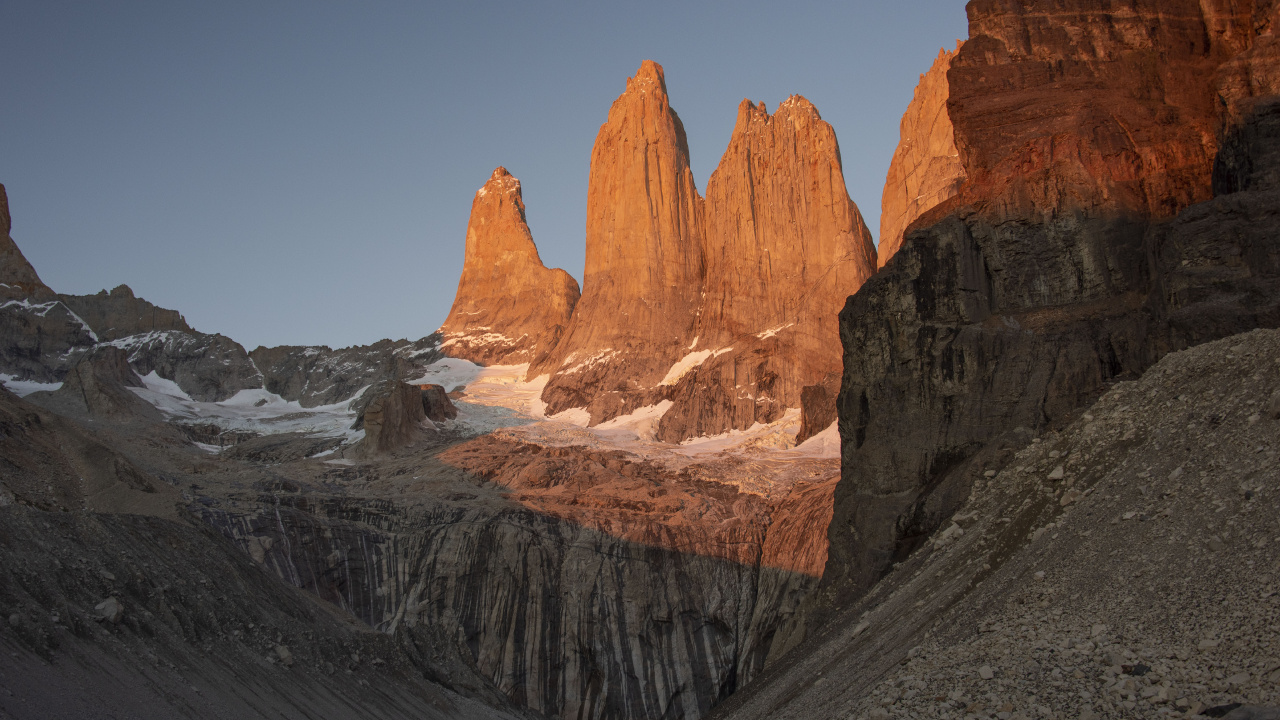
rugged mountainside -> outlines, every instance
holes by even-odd
[[[820,607],[832,607],[862,593],[955,511],[984,467],[1002,466],[1018,443],[1018,428],[1038,430],[1061,424],[1116,380],[1142,372],[1167,352],[1253,328],[1280,324],[1280,252],[1273,241],[1280,205],[1273,183],[1277,167],[1245,161],[1273,157],[1279,133],[1274,101],[1257,100],[1239,125],[1229,126],[1213,99],[1214,71],[1236,53],[1267,42],[1248,12],[1222,16],[1195,3],[1131,3],[1101,16],[1095,3],[1077,0],[1048,15],[1031,6],[979,1],[969,4],[971,35],[951,64],[949,110],[968,177],[956,206],[910,233],[896,259],[851,299],[840,317],[846,367],[839,400],[843,463]],[[1219,125],[1233,150],[1212,180]],[[1246,188],[1205,202],[1214,188]]]
[[[1259,330],[1168,355],[1135,382],[1120,382],[1061,429],[1022,439],[1023,448],[979,475],[968,498],[948,523],[900,563],[867,595],[841,612],[826,628],[711,715],[715,718],[1074,718],[1085,719],[1196,717],[1209,707],[1221,718],[1233,704],[1279,705],[1280,640],[1275,629],[1280,616],[1280,562],[1272,518],[1280,511],[1280,364],[1280,330]],[[1275,717],[1240,713],[1227,718]]]
[[[657,437],[673,442],[774,421],[788,408],[800,407],[802,387],[838,373],[841,359],[831,341],[839,335],[835,313],[875,270],[875,248],[858,208],[847,196],[836,134],[807,99],[792,95],[771,117],[763,105],[742,100],[729,146],[708,183],[705,216],[705,277],[701,309],[690,351],[708,356],[682,377],[671,378],[673,406],[662,418]]]
[[[689,351],[699,310],[704,272],[703,243],[703,201],[694,185],[684,127],[669,103],[663,69],[647,59],[614,103],[593,145],[587,205],[586,258],[581,297],[562,339],[551,354],[531,368],[530,375],[552,374],[543,395],[549,414],[583,406],[596,423],[629,412],[643,404],[674,363]]]
[[[516,704],[555,717],[634,718],[699,718],[797,641],[803,631],[797,608],[818,581],[814,573],[825,560],[823,536],[805,530],[826,521],[834,477],[801,484],[778,498],[764,498],[700,476],[704,468],[677,472],[622,452],[536,444],[494,434],[459,443],[444,436],[435,448],[423,446],[346,466],[303,460],[271,465],[260,481],[227,483],[215,471],[197,480],[201,515],[287,583],[307,589],[386,633],[457,639],[479,673]]]
[[[304,407],[314,407],[333,404],[349,400],[371,384],[388,379],[408,380],[418,377],[424,368],[442,357],[440,350],[440,336],[434,333],[417,341],[399,340],[382,340],[367,346],[332,349],[326,346],[281,346],[256,348],[248,355],[263,376],[262,387],[289,400],[297,401]]]
[[[965,170],[955,144],[953,128],[947,108],[949,89],[947,74],[953,60],[963,43],[958,43],[955,51],[941,50],[930,69],[921,76],[912,100],[901,121],[901,139],[890,164],[883,193],[878,250],[878,264],[882,268],[902,245],[905,232],[918,217],[958,194],[965,177]]]
[[[811,392],[803,439],[825,428],[813,426],[817,417],[828,417],[839,368],[834,310],[876,270],[875,248],[859,211],[847,194],[836,135],[809,101],[793,95],[771,116],[763,105],[743,100],[730,144],[709,184],[706,202],[699,196],[688,166],[688,149],[683,127],[668,100],[662,67],[646,60],[612,107],[593,148],[588,204],[586,265],[581,298],[562,337],[549,354],[533,361],[528,377],[550,376],[542,396],[548,415],[583,407],[593,425],[667,402],[657,432],[660,439],[676,442],[778,420],[788,408],[801,408],[804,387],[822,387],[827,392]],[[474,318],[472,307],[504,305],[492,296],[501,285],[477,279],[465,268],[447,333],[511,335],[505,324]],[[527,238],[527,230],[512,209],[513,235]],[[531,240],[521,245],[533,252]]]
[[[196,334],[179,312],[158,307],[143,299],[136,297],[128,285],[119,285],[108,293],[105,289],[92,296],[57,295],[60,300],[94,330],[100,341],[114,341],[128,336],[151,332],[177,331],[189,334]]]
[[[181,509],[181,492],[119,450],[118,422],[84,426],[36,407],[0,389],[0,454],[7,468],[0,480],[0,609],[3,613],[0,713],[16,719],[150,717],[503,718],[521,716],[442,643],[424,651],[424,644],[376,633],[261,571],[245,552]],[[146,441],[152,447],[180,451],[184,443],[163,432]],[[119,371],[120,351],[96,368],[98,385],[110,384],[111,364]]]
[[[440,330],[442,350],[450,355],[482,364],[517,364],[529,362],[552,351],[567,326],[580,294],[577,282],[563,270],[544,267],[527,224],[519,181],[500,166],[475,196],[468,225],[463,268],[453,306]]]

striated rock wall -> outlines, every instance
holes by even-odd
[[[707,358],[674,383],[668,397],[675,402],[659,424],[658,438],[675,442],[699,435],[712,435],[778,419],[786,409],[800,407],[801,388],[840,370],[836,315],[843,303],[876,269],[876,251],[859,210],[847,195],[836,134],[807,99],[792,95],[771,116],[763,105],[743,100],[728,148],[707,186],[704,294],[691,353],[710,351]]]
[[[955,51],[942,49],[929,70],[921,75],[912,100],[901,121],[900,142],[891,161],[883,193],[878,250],[878,266],[883,267],[902,245],[904,234],[909,226],[923,214],[957,195],[966,175],[955,144],[953,128],[947,108],[949,89],[947,74],[953,59],[964,43],[958,43]]]
[[[264,486],[225,505],[212,499],[201,504],[201,513],[278,576],[351,611],[377,629],[401,634],[427,631],[460,639],[479,672],[515,703],[553,717],[632,718],[699,718],[797,642],[804,632],[798,609],[825,560],[825,539],[811,529],[829,518],[834,478],[800,484],[772,500],[685,473],[675,473],[623,453],[575,447],[545,447],[489,435],[449,449],[437,460],[414,456],[398,464],[327,469],[323,475],[299,483],[369,495],[325,495],[286,483],[263,505]]]
[[[669,103],[662,67],[646,59],[611,108],[593,146],[587,204],[586,258],[581,297],[563,337],[552,354],[530,368],[530,375],[551,374],[543,396],[549,415],[574,407],[586,407],[595,423],[642,406],[673,364],[689,351],[700,305],[704,270],[703,247],[703,202],[694,185],[684,127]]]
[[[821,606],[833,607],[862,593],[952,514],[985,471],[998,469],[1031,434],[1059,425],[1115,381],[1141,372],[1168,352],[1258,326],[1280,325],[1280,255],[1272,239],[1280,223],[1273,165],[1251,160],[1276,157],[1279,120],[1262,99],[1239,125],[1204,102],[1230,49],[1247,52],[1253,41],[1238,22],[1249,13],[1217,14],[1211,5],[1121,3],[1109,13],[1083,1],[1053,6],[970,2],[971,37],[952,64],[950,112],[969,178],[957,209],[911,231],[896,259],[850,300],[840,317],[846,367],[838,403],[843,457]],[[1210,183],[1218,137],[1227,137],[1232,161],[1218,164],[1219,181]],[[1202,203],[1214,187],[1240,190]],[[1006,124],[993,124],[996,108],[1008,113]]]
[[[475,195],[467,232],[464,265],[453,305],[439,333],[443,336],[441,348],[446,354],[482,364],[517,364],[529,362],[551,351],[568,325],[580,294],[577,282],[563,270],[544,267],[527,224],[520,183],[501,166]]]

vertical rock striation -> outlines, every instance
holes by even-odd
[[[878,250],[878,264],[882,268],[901,246],[905,231],[921,215],[957,195],[966,175],[955,144],[953,128],[947,108],[949,93],[947,73],[962,43],[958,43],[955,51],[941,50],[928,72],[921,75],[912,100],[901,121],[900,141],[890,164],[882,197],[882,209]]]
[[[577,282],[563,270],[544,267],[527,224],[520,182],[501,166],[475,195],[467,232],[464,265],[454,303],[440,331],[443,337],[442,350],[448,355],[484,364],[520,364],[551,352],[567,326],[580,294]]]
[[[559,345],[548,357],[532,366],[530,375],[551,374],[543,396],[549,414],[575,407],[586,407],[595,423],[643,405],[674,362],[688,352],[701,300],[703,272],[703,202],[694,185],[684,127],[669,103],[662,67],[646,59],[611,108],[593,146],[587,204],[586,255],[582,297]]]
[[[764,105],[742,100],[730,143],[707,187],[704,296],[689,357],[702,361],[681,378],[673,378],[672,407],[663,418],[657,436],[671,442],[777,420],[787,408],[800,407],[801,388],[840,370],[836,315],[846,299],[876,270],[876,251],[859,210],[847,194],[838,144],[833,128],[821,119],[816,107],[802,96],[791,96],[770,116]]]
[[[851,299],[840,316],[846,366],[838,402],[843,459],[820,606],[830,607],[860,594],[940,526],[988,468],[996,471],[1031,434],[1060,424],[1117,379],[1135,376],[1168,352],[1248,329],[1280,324],[1280,255],[1273,238],[1280,221],[1274,171],[1280,115],[1267,97],[1265,53],[1271,41],[1269,24],[1256,21],[1252,4],[1173,2],[1079,0],[1026,3],[979,0],[968,4],[971,37],[951,62],[949,111],[967,180],[950,211],[916,225],[891,263]],[[1232,76],[1244,103],[1215,95]]]

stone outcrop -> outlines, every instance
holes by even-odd
[[[433,334],[416,341],[400,340],[383,340],[369,345],[335,349],[324,346],[294,346],[258,347],[248,354],[263,376],[263,386],[269,391],[307,407],[329,405],[351,400],[371,384],[387,379],[410,380],[421,376],[423,369],[441,358],[439,334]]]
[[[703,272],[703,203],[693,181],[684,127],[669,103],[662,67],[646,60],[614,103],[592,149],[586,225],[586,258],[581,298],[561,341],[547,358],[531,366],[530,375],[551,374],[543,395],[548,414],[584,406],[596,423],[643,405],[674,363],[689,352],[701,299]]]
[[[443,386],[436,384],[424,384],[419,386],[421,391],[424,410],[426,417],[433,422],[442,422],[456,418],[458,414],[457,408],[453,404]]]
[[[582,297],[564,337],[551,355],[531,367],[530,376],[550,375],[542,396],[548,415],[570,408],[586,408],[593,425],[669,399],[672,404],[660,420],[656,434],[662,440],[677,441],[775,421],[788,409],[801,407],[801,389],[839,371],[835,312],[876,269],[875,247],[859,211],[847,195],[836,134],[807,99],[793,95],[771,116],[763,105],[743,100],[730,144],[711,179],[705,203],[693,185],[683,127],[669,104],[661,67],[647,60],[613,106],[593,149],[587,228],[587,260]]]
[[[436,434],[434,426],[428,423],[426,412],[426,401],[423,390],[400,381],[390,380],[375,384],[365,392],[353,407],[358,416],[352,428],[365,431],[365,436],[352,451],[357,456],[372,457],[415,445]]]
[[[693,344],[685,351],[691,358],[706,355],[682,377],[671,378],[673,407],[662,417],[658,438],[676,442],[690,437],[716,434],[778,419],[787,408],[801,407],[801,388],[840,370],[836,313],[876,269],[876,251],[859,210],[847,194],[836,133],[806,98],[792,95],[771,116],[763,105],[743,100],[729,145],[708,184],[705,206],[704,292]]]
[[[123,420],[134,418],[143,418],[153,421],[162,421],[162,416],[155,408],[128,389],[144,387],[144,383],[129,364],[127,354],[121,349],[108,345],[101,345],[86,353],[68,373],[61,388],[50,395],[42,404],[60,413]]]
[[[443,353],[485,365],[527,363],[551,351],[568,325],[580,294],[577,282],[565,270],[544,267],[527,224],[520,182],[504,168],[499,166],[474,198],[468,227],[463,268],[453,306],[441,329]]]
[[[92,328],[101,341],[112,341],[128,336],[157,331],[177,331],[196,334],[178,311],[162,308],[135,296],[131,288],[121,284],[109,292],[103,290],[94,295],[79,296],[71,295],[58,295],[61,301]]]
[[[0,299],[14,299],[29,298],[43,302],[54,298],[54,292],[41,281],[34,268],[27,260],[10,236],[12,224],[7,195],[4,186],[0,184]]]
[[[949,93],[947,72],[962,43],[958,43],[955,51],[941,50],[930,69],[921,76],[913,97],[901,121],[900,140],[889,167],[882,199],[878,253],[878,265],[883,267],[901,246],[905,231],[918,217],[957,195],[966,175],[955,144],[953,128],[947,108]]]
[[[862,593],[952,514],[986,470],[998,470],[1030,436],[1066,422],[1116,380],[1139,374],[1167,352],[1260,326],[1280,326],[1280,256],[1273,239],[1280,224],[1280,200],[1271,182],[1275,165],[1255,165],[1251,158],[1275,158],[1280,118],[1266,99],[1254,98],[1250,115],[1234,125],[1213,98],[1216,68],[1263,42],[1248,13],[1216,15],[1209,4],[1127,2],[1105,14],[1095,3],[1077,0],[1046,14],[1037,6],[978,1],[969,5],[971,36],[952,63],[950,112],[968,178],[955,207],[910,231],[896,259],[852,297],[840,317],[846,365],[838,403],[844,461],[820,606],[832,607]],[[1232,161],[1213,163],[1221,136]],[[1214,187],[1234,191],[1204,202]]]

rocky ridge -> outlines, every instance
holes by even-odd
[[[871,592],[716,713],[716,718],[907,717],[1027,719],[1036,717],[1123,718],[1192,717],[1211,708],[1280,704],[1275,682],[1280,663],[1277,539],[1269,518],[1280,509],[1276,470],[1280,461],[1280,330],[1258,330],[1168,355],[1137,380],[1118,383],[1061,429],[1023,440],[1024,447],[975,475],[968,498],[947,523],[895,566]]]
[[[551,351],[568,325],[580,293],[577,282],[563,270],[544,267],[527,224],[519,181],[500,166],[475,196],[468,225],[463,268],[453,306],[440,329],[442,352],[481,364],[518,364],[530,362]]]

